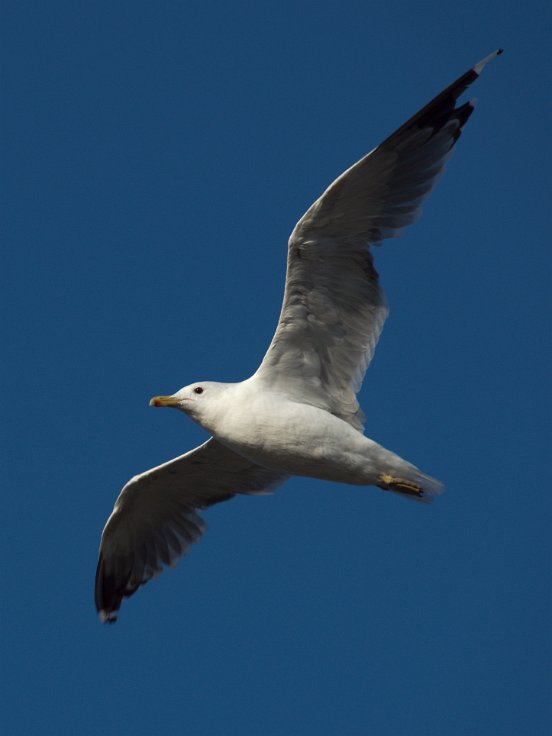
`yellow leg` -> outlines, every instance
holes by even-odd
[[[424,495],[422,487],[406,479],[398,477],[395,477],[385,473],[381,473],[378,477],[380,487],[385,490],[390,490],[420,497]]]

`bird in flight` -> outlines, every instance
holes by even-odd
[[[211,439],[185,454],[132,478],[123,488],[102,533],[96,576],[95,601],[101,621],[115,622],[122,600],[161,572],[164,565],[173,566],[203,534],[205,524],[198,511],[241,494],[268,494],[294,474],[362,486],[374,486],[426,504],[442,491],[442,484],[364,435],[364,418],[356,398],[388,312],[369,246],[397,236],[420,215],[422,203],[435,184],[475,107],[472,101],[457,105],[458,98],[478,77],[486,64],[502,52],[500,48],[466,72],[363,158],[339,176],[311,206],[296,225],[289,239],[286,280],[282,309],[274,337],[255,375],[239,383],[195,382],[170,395],[153,397],[151,406],[170,406],[182,411],[210,433]]]

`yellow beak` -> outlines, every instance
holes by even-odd
[[[177,407],[181,401],[173,396],[156,396],[150,399],[149,406],[160,407],[166,406],[173,407]]]

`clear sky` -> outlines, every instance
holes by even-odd
[[[157,734],[201,736],[449,736],[548,733],[550,665],[550,340],[547,330],[551,276],[549,179],[550,83],[545,1],[383,2],[81,2],[2,3],[2,338],[3,436],[2,729],[5,734]],[[94,612],[92,590],[100,532],[123,483],[132,475],[186,451],[206,438],[202,430],[176,411],[149,409],[148,399],[199,379],[240,380],[254,372],[272,336],[282,296],[287,238],[298,217],[337,175],[384,138],[446,85],[498,46],[506,48],[471,90],[479,104],[419,222],[375,254],[392,310],[361,394],[369,435],[446,483],[446,493],[429,508],[381,492],[295,478],[271,498],[238,498],[204,513],[210,530],[185,560],[125,602],[116,626],[101,626]]]

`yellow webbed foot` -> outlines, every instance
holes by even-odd
[[[424,495],[423,489],[415,483],[406,479],[398,477],[395,477],[385,473],[380,473],[378,477],[379,482],[378,486],[385,490],[390,490],[414,496],[421,497]]]

